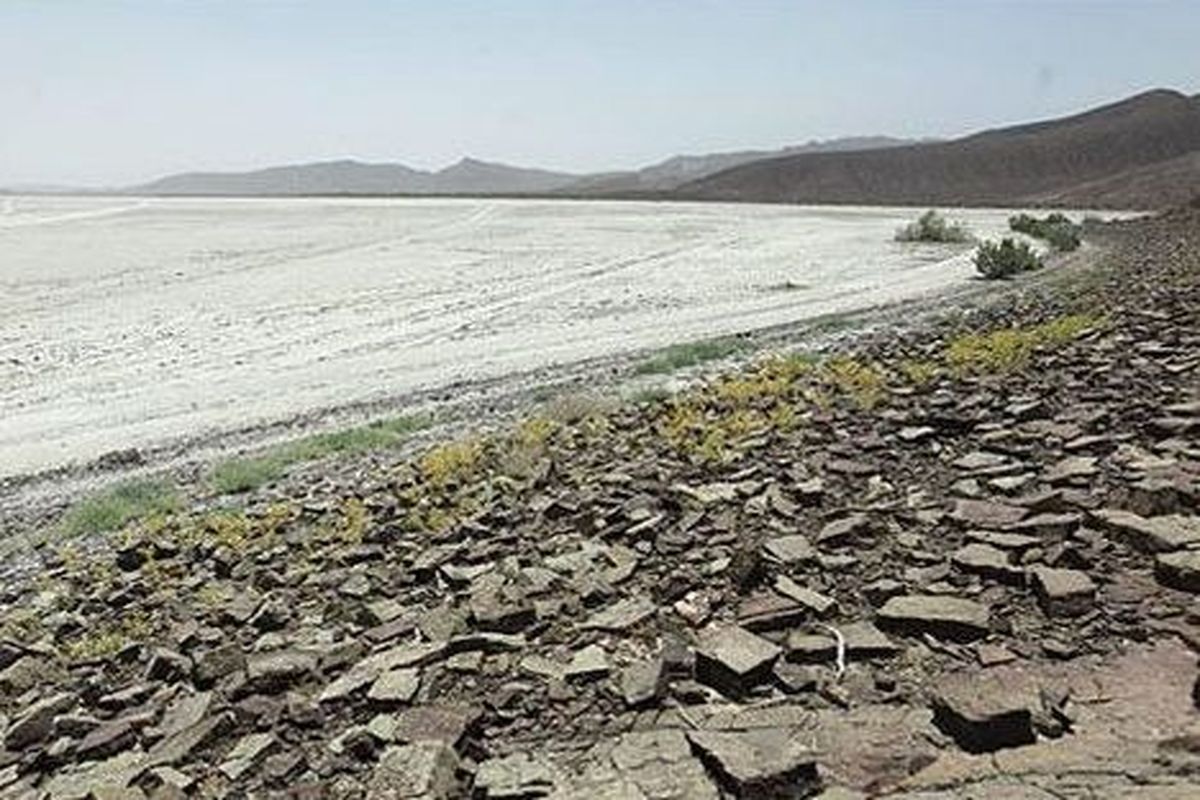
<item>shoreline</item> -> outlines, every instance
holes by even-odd
[[[383,398],[347,403],[237,429],[205,431],[142,448],[112,451],[93,460],[0,477],[0,536],[8,540],[22,528],[46,528],[81,498],[130,479],[160,478],[184,487],[187,498],[200,499],[209,493],[200,488],[209,469],[232,458],[251,458],[281,444],[313,436],[332,433],[404,415],[430,415],[435,423],[399,448],[404,453],[445,436],[506,425],[544,405],[544,394],[586,393],[617,403],[639,391],[667,386],[677,389],[743,366],[766,353],[801,350],[821,355],[849,349],[872,336],[897,336],[917,331],[942,318],[1003,302],[1004,298],[1098,264],[1105,256],[1105,247],[1088,242],[1076,253],[1055,255],[1045,271],[998,283],[975,279],[923,295],[852,311],[740,331],[721,337],[742,343],[735,354],[656,376],[640,376],[636,367],[669,348],[654,348],[545,367],[474,381],[463,381]]]
[[[0,602],[0,729],[0,792],[74,798],[101,789],[119,796],[183,785],[217,796],[283,797],[292,790],[381,797],[402,776],[436,798],[542,795],[581,800],[624,786],[684,797],[756,796],[771,786],[919,798],[999,794],[1017,783],[1058,793],[1157,798],[1195,794],[1200,562],[1200,210],[1106,226],[1103,256],[1048,270],[976,305],[907,328],[860,333],[846,349],[818,360],[803,352],[737,365],[643,404],[563,407],[428,447],[414,457],[388,452],[317,464],[228,504],[208,499],[136,521],[99,547],[46,545],[36,582],[6,586]]]

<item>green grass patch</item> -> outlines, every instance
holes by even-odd
[[[79,502],[65,515],[60,525],[62,532],[70,536],[102,533],[118,530],[134,520],[156,513],[163,513],[175,510],[179,507],[179,497],[174,487],[169,483],[159,480],[134,480],[118,484]]]
[[[731,337],[714,339],[669,346],[636,366],[634,372],[639,375],[664,374],[691,367],[707,362],[729,357],[750,347],[749,342]]]
[[[377,421],[369,424],[332,432],[317,434],[271,448],[259,456],[230,459],[215,466],[210,475],[211,484],[218,493],[227,494],[250,491],[280,478],[293,465],[336,455],[350,455],[385,449],[400,444],[412,434],[430,426],[432,418],[427,415],[407,415]]]

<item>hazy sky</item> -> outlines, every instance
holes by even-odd
[[[285,2],[0,0],[0,183],[124,184],[187,169],[241,169],[280,163],[349,157],[437,168],[464,156],[578,171],[641,165],[675,153],[774,146],[845,135],[951,136],[987,127],[1075,111],[1155,86],[1200,92],[1200,0],[999,0],[772,2],[765,0],[467,0]]]

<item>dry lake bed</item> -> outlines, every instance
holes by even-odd
[[[966,282],[973,274],[969,250],[898,244],[891,237],[920,210],[669,203],[451,199],[180,199],[0,197],[0,477],[85,461],[113,449],[154,445],[206,431],[229,431],[329,408],[600,356],[610,356],[913,298]],[[1004,231],[1008,210],[966,210],[952,213],[982,236]]]

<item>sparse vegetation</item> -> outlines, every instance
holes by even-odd
[[[483,443],[476,440],[467,440],[441,444],[426,452],[420,459],[418,465],[419,472],[426,483],[439,488],[465,480],[474,472],[483,456]]]
[[[236,493],[254,490],[283,476],[290,466],[334,455],[350,455],[392,447],[406,440],[411,434],[429,426],[432,420],[426,415],[406,415],[378,421],[366,425],[310,436],[272,448],[258,456],[232,459],[218,464],[212,471],[210,477],[213,488],[220,493]]]
[[[937,363],[922,359],[905,359],[900,362],[898,368],[901,375],[906,382],[917,388],[923,388],[936,380],[941,371]]]
[[[1037,348],[1060,346],[1076,338],[1085,331],[1103,323],[1102,318],[1089,315],[1068,315],[1043,324],[1022,328],[1004,328],[985,333],[962,335],[949,343],[945,356],[947,364],[959,375],[974,374],[1003,373],[1025,368]]]
[[[1041,259],[1027,243],[1015,241],[1007,236],[998,243],[987,241],[981,243],[973,261],[977,270],[983,278],[990,280],[1003,279],[1024,272],[1039,269],[1043,266]]]
[[[634,372],[639,375],[662,374],[696,366],[703,363],[728,357],[746,349],[749,345],[746,341],[732,337],[726,337],[697,342],[671,345],[635,367]]]
[[[821,379],[836,391],[848,397],[861,409],[868,410],[877,406],[887,396],[884,375],[877,366],[849,358],[837,358],[826,363],[821,370]]]
[[[1042,219],[1023,213],[1010,217],[1009,226],[1013,231],[1046,241],[1051,248],[1060,252],[1068,252],[1077,249],[1081,242],[1081,226],[1075,223],[1061,213],[1054,212]]]
[[[947,221],[939,212],[931,209],[922,214],[917,220],[898,230],[895,235],[895,240],[899,242],[944,243],[967,243],[973,239],[965,224]]]
[[[147,640],[153,632],[153,628],[147,616],[143,613],[124,614],[120,619],[111,624],[83,631],[62,646],[62,654],[69,662],[86,662],[110,659],[129,645]]]
[[[134,520],[156,513],[173,511],[179,507],[179,500],[176,490],[167,481],[144,479],[120,483],[80,502],[67,513],[60,524],[61,531],[68,536],[74,536],[103,533],[118,530]]]

